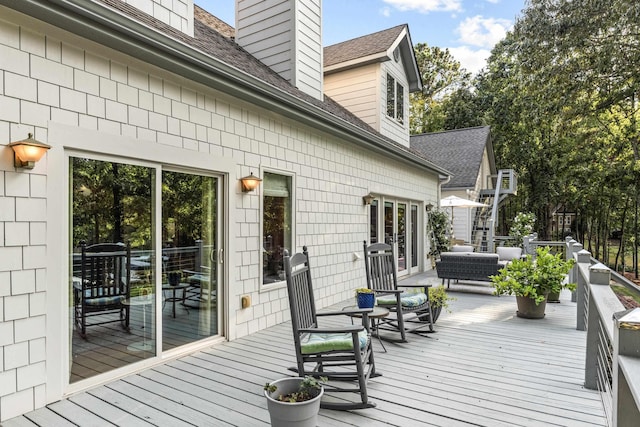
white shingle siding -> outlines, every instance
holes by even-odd
[[[148,14],[170,26],[183,32],[193,37],[194,25],[193,15],[194,7],[193,0],[122,0],[126,3]]]
[[[227,195],[231,215],[224,227],[233,229],[235,252],[228,254],[234,283],[228,283],[231,340],[289,319],[285,287],[266,288],[260,284],[260,192],[241,194],[236,179],[261,170],[282,170],[295,176],[295,250],[307,244],[312,257],[318,309],[351,297],[354,289],[364,283],[363,261],[353,261],[352,252],[360,253],[369,233],[368,208],[362,205],[362,196],[370,192],[416,201],[436,200],[437,174],[429,174],[315,130],[261,108],[254,107],[131,58],[73,36],[58,41],[54,35],[30,30],[22,16],[0,8],[0,50],[19,60],[19,65],[1,60],[0,74],[28,84],[30,88],[24,100],[21,93],[0,86],[0,144],[26,138],[29,131],[45,143],[52,128],[68,125],[70,129],[88,129],[90,135],[110,141],[115,138],[155,144],[160,152],[165,145],[183,148],[186,159],[199,151],[223,159],[236,168],[229,178],[236,193]],[[58,306],[55,314],[45,311],[45,304],[67,279],[50,274],[50,259],[63,260],[68,252],[67,240],[54,247],[47,246],[47,209],[53,204],[67,204],[64,182],[53,182],[49,169],[65,170],[64,156],[49,154],[30,171],[13,170],[12,155],[5,146],[0,169],[0,355],[5,359],[27,352],[21,366],[0,364],[0,422],[47,403],[47,377],[64,374],[46,371],[46,359],[59,360],[61,354],[45,354],[45,340],[58,340],[69,331],[50,328],[55,335],[45,337],[48,319],[68,316],[69,306]],[[239,297],[249,293],[254,304],[247,310],[238,309]],[[177,158],[175,164],[188,167],[189,163]],[[55,145],[50,153],[60,153],[62,145]],[[108,154],[109,142],[100,147]]]
[[[320,0],[236,0],[236,41],[245,49],[296,87],[317,99],[323,99],[322,65],[323,61],[322,44],[321,11]]]

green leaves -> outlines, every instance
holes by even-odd
[[[498,295],[502,294],[529,297],[535,299],[537,304],[545,300],[549,292],[559,292],[564,288],[575,289],[575,284],[564,284],[568,273],[576,262],[572,259],[565,260],[562,253],[552,254],[550,247],[538,247],[535,259],[530,255],[523,259],[515,259],[502,269],[495,276],[491,276],[491,282],[495,289],[494,293]]]

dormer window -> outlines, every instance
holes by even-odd
[[[387,115],[392,118],[393,118],[401,124],[404,122],[404,87],[389,74],[387,74]]]

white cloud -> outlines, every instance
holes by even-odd
[[[441,11],[450,11],[454,12],[458,11],[462,11],[462,0],[382,0],[386,3],[396,8],[401,11],[415,11],[419,13],[425,13]]]
[[[391,13],[391,9],[388,7],[384,7],[379,10],[380,15],[384,16],[385,17],[390,17]]]
[[[490,50],[486,49],[480,49],[474,50],[465,45],[460,47],[448,47],[449,51],[454,58],[460,62],[462,67],[466,69],[469,73],[475,74],[485,66],[490,54]]]
[[[487,0],[488,3],[497,4],[501,1],[499,0]]]
[[[468,18],[461,22],[455,32],[460,35],[460,40],[462,43],[485,48],[492,48],[498,42],[505,37],[506,33],[512,28],[512,22],[506,19],[494,18],[484,18],[480,15]]]

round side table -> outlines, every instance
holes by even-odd
[[[366,313],[371,322],[371,333],[377,337],[380,344],[384,351],[387,352],[386,348],[383,343],[380,337],[378,327],[380,319],[387,317],[389,315],[389,311],[387,308],[376,306],[374,306],[372,312]],[[356,310],[360,308],[356,306],[348,306],[343,308],[344,311],[351,310]],[[348,314],[351,318],[361,318],[362,314],[358,313]]]

